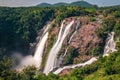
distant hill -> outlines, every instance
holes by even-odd
[[[42,7],[48,7],[53,6],[51,4],[47,3],[40,3],[42,4],[38,4],[37,6]]]
[[[89,7],[93,7],[93,5],[85,1],[75,1],[77,2],[73,2],[69,4],[67,3],[63,3],[63,2],[54,4],[42,3],[35,6],[39,7],[55,7],[64,6],[62,5],[67,6],[76,6]]]
[[[68,6],[69,4],[61,2],[62,3],[57,3],[52,5],[55,6],[60,6],[65,5],[63,6]]]
[[[78,2],[74,2],[69,5],[72,5],[85,7],[93,7],[93,5],[85,1],[76,1]]]

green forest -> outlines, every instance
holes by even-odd
[[[58,23],[62,20],[67,17],[77,16],[89,14],[87,13],[90,13],[83,8],[77,7],[65,7],[63,6],[61,7],[56,8],[52,7],[43,8],[37,7],[20,8],[12,8],[4,7],[0,7],[0,36],[3,38],[0,38],[0,50],[4,51],[4,52],[8,51],[12,49],[18,48],[19,50],[19,47],[24,46],[22,50],[24,50],[28,49],[28,48],[29,43],[35,42],[35,38],[36,38],[38,30],[43,28],[47,21],[52,20],[55,18],[57,23]]]
[[[21,49],[22,50],[28,54],[29,44],[35,42],[37,35],[38,31],[43,28],[47,21],[55,20],[56,23],[60,24],[62,20],[69,17],[80,16],[84,16],[86,15],[90,17],[95,17],[99,14],[103,15],[103,19],[102,28],[96,31],[97,35],[103,39],[105,44],[105,40],[107,36],[111,31],[115,31],[115,40],[117,41],[120,37],[120,6],[106,7],[102,7],[100,8],[95,6],[91,8],[80,7],[76,6],[62,6],[58,7],[42,7],[44,8],[38,7],[22,7],[14,8],[4,7],[0,7],[0,53],[2,53],[2,56],[0,56],[0,80],[120,80],[120,42],[117,42],[117,43],[116,47],[118,51],[111,54],[107,57],[102,57],[102,54],[100,49],[94,51],[96,52],[99,57],[99,59],[95,62],[90,65],[81,68],[77,68],[71,71],[70,74],[64,75],[65,76],[57,75],[56,75],[51,72],[47,77],[46,75],[41,72],[43,71],[38,70],[33,66],[29,66],[24,69],[24,70],[20,72],[15,70],[11,70],[12,64],[14,63],[14,59],[12,59],[7,56],[5,56],[6,54],[10,55],[9,51],[16,49],[17,50]],[[71,55],[69,61],[65,64],[69,64],[71,60]],[[101,46],[104,47],[104,44]],[[92,18],[91,21],[93,20]]]

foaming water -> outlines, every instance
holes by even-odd
[[[70,44],[74,36],[77,32],[77,31],[80,26],[80,22],[79,20],[77,24],[74,32],[71,36],[69,42],[68,40],[68,44]]]
[[[53,22],[50,23],[46,26],[42,35],[36,47],[36,49],[33,57],[32,55],[22,56],[21,54],[17,53],[16,52],[13,56],[17,59],[18,62],[16,66],[15,65],[13,69],[20,70],[24,69],[26,66],[33,66],[33,65],[37,68],[39,69],[41,65],[42,59],[42,58],[44,51],[45,45],[48,38],[49,33],[48,30],[51,25]]]
[[[57,64],[56,66],[57,62],[56,64],[57,60],[57,55],[62,46],[62,44],[65,38],[68,34],[72,25],[74,22],[74,20],[70,22],[65,28],[65,30],[63,30],[63,27],[64,21],[62,22],[60,30],[58,36],[56,43],[55,43],[50,52],[48,57],[44,71],[45,74],[48,75],[48,73],[54,69],[55,67],[56,69]]]
[[[34,57],[34,59],[37,63],[36,62],[36,67],[39,68],[41,66],[42,58],[44,50],[45,44],[47,40],[49,33],[48,35],[48,31],[43,37],[39,43],[39,44],[36,50]]]
[[[108,36],[106,40],[106,44],[104,48],[104,52],[103,57],[106,56],[108,56],[110,52],[118,51],[114,48],[116,47],[116,42],[115,44],[114,37],[115,33],[114,32],[110,32],[112,33],[108,34]],[[97,57],[94,57],[84,63],[80,63],[75,65],[65,66],[59,68],[52,72],[55,74],[58,74],[63,70],[72,68],[73,69],[77,67],[85,67],[83,66],[91,64],[97,60]]]
[[[58,60],[57,61],[56,67],[60,67],[60,64],[62,64],[62,62],[64,59],[67,53],[68,49],[68,46],[65,50],[64,54],[60,56]],[[68,42],[69,45],[77,32],[80,26],[80,21],[78,21],[76,26],[75,29],[75,30],[71,36]],[[78,20],[79,20],[79,19],[78,18]]]
[[[59,68],[52,73],[57,74],[59,74],[62,70],[67,69],[73,68],[71,69],[73,69],[77,67],[82,67],[86,65],[88,65],[96,61],[97,59],[98,58],[94,57],[84,63],[80,63],[75,65],[66,66]]]
[[[108,35],[108,36],[106,40],[106,44],[104,48],[104,52],[103,57],[106,56],[108,56],[110,52],[114,52],[118,50],[115,49],[116,44],[114,40],[114,34],[116,33],[112,32],[109,34]]]

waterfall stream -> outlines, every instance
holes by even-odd
[[[74,22],[74,20],[70,22],[65,28],[65,30],[63,30],[63,28],[64,20],[62,23],[58,36],[56,43],[55,43],[50,52],[48,57],[44,71],[45,74],[48,75],[48,73],[54,69],[54,67],[55,69],[57,65],[56,64],[57,59],[57,55],[62,46],[62,44],[64,40],[68,34],[72,25]]]
[[[68,50],[68,46],[65,50],[65,53],[63,55],[62,54],[58,60],[57,57],[57,56],[62,46],[62,44],[66,37],[69,33],[71,28],[74,23],[74,20],[72,20],[69,24],[68,23],[64,29],[64,25],[65,21],[62,22],[58,35],[58,36],[55,43],[54,44],[49,53],[46,63],[43,73],[46,73],[44,74],[48,75],[48,73],[52,71],[56,68],[57,68],[59,69],[57,69],[52,73],[57,74],[59,74],[62,70],[70,68],[74,69],[74,68],[78,67],[82,67],[86,65],[90,64],[97,60],[97,57],[94,57],[84,63],[81,63],[74,65],[60,67],[58,68],[58,67],[62,61],[66,54]],[[35,67],[37,67],[39,69],[41,65],[42,61],[42,59],[43,55],[46,42],[48,38],[49,33],[48,31],[50,27],[53,22],[49,23],[44,29],[44,32],[43,33],[39,40],[38,44],[36,45],[36,49],[34,55],[35,56],[30,55],[26,56],[23,56],[18,54],[14,55],[17,56],[19,59],[20,60],[19,65],[15,66],[14,70],[15,69],[18,70],[22,70],[24,67],[29,66],[35,65]],[[114,32],[110,32],[112,33],[108,34],[106,41],[106,43],[104,49],[103,57],[106,56],[110,55],[108,54],[110,53],[118,50],[115,49],[116,44],[114,40],[114,36],[115,34]],[[79,20],[76,26],[75,30],[71,36],[69,41],[68,42],[69,45],[72,40],[74,36],[77,32],[78,29],[80,25],[80,24]]]
[[[74,32],[71,36],[68,42],[68,44],[70,44],[74,36],[77,32],[77,31],[80,26],[80,21],[78,21]],[[65,50],[65,52],[62,57],[63,59],[66,55],[68,50],[68,46]]]
[[[34,65],[38,68],[40,68],[42,60],[44,50],[45,44],[48,38],[49,32],[48,34],[48,29],[49,29],[52,23],[49,23],[46,27],[41,38],[40,39],[39,43],[37,45],[36,52],[35,50],[34,57],[35,62],[36,60],[36,65]]]
[[[112,33],[108,34],[108,36],[106,40],[106,44],[104,48],[104,52],[103,57],[105,56],[109,56],[107,55],[111,52],[117,51],[115,48],[116,44],[114,40],[114,32],[110,32]],[[83,66],[91,64],[96,61],[98,57],[94,57],[84,63],[77,64],[75,65],[65,66],[61,67],[54,71],[52,72],[55,74],[59,74],[62,70],[67,69],[73,68],[71,69],[73,69],[77,67],[85,67]]]
[[[82,67],[86,65],[88,65],[92,63],[98,59],[95,57],[92,58],[84,63],[82,63],[74,65],[67,66],[61,67],[54,71],[53,73],[55,74],[59,74],[62,70],[67,69],[73,68],[71,69],[73,69],[77,67]]]
[[[60,66],[62,63],[67,53],[68,49],[68,46],[65,50],[64,54],[61,55],[57,61],[57,67],[61,67]],[[78,21],[76,26],[75,29],[75,30],[71,36],[68,42],[68,44],[70,44],[72,40],[74,37],[74,36],[77,32],[80,26],[80,21]],[[78,18],[78,20],[79,20],[79,19]]]
[[[19,64],[13,67],[13,69],[20,70],[24,69],[25,67],[34,65],[35,67],[39,69],[41,65],[43,54],[45,46],[46,40],[47,42],[48,34],[49,36],[48,30],[53,22],[50,23],[46,26],[44,31],[40,39],[38,45],[37,43],[36,48],[34,56],[31,55],[23,56],[19,54],[15,53],[16,54],[12,56],[16,56],[14,57],[19,58]]]
[[[45,45],[47,39],[49,34],[48,33],[47,31],[44,36],[42,38],[38,44],[39,44],[37,48],[35,53],[34,58],[36,62],[36,67],[39,68],[41,64],[42,60],[42,57]]]
[[[72,40],[74,36],[77,32],[77,31],[80,26],[80,22],[79,20],[77,24],[74,32],[70,38],[70,41],[69,39],[68,43],[69,45]]]
[[[114,34],[116,33],[112,32],[110,34],[109,32],[107,39],[106,40],[106,44],[105,44],[103,57],[106,56],[110,55],[109,54],[109,53],[117,51],[115,48],[116,44],[114,40]]]

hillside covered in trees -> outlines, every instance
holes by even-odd
[[[75,2],[69,3],[71,4],[60,2],[62,3],[57,3],[53,4],[45,3],[38,4],[37,7],[54,7],[67,6],[74,6],[87,7],[93,7],[95,6],[85,1],[77,1]]]
[[[100,8],[96,7],[88,8],[76,6],[61,6],[59,7],[43,7],[45,8],[39,7],[31,7],[23,8],[25,7],[18,8],[0,7],[0,56],[0,80],[120,80],[120,9],[119,11],[120,6],[110,7],[104,7]],[[43,29],[44,25],[49,21],[55,20],[55,24],[53,24],[51,29],[49,30],[52,35],[52,29],[54,29],[56,25],[58,26],[64,19],[68,18],[68,22],[72,17],[78,18],[76,17],[81,17],[82,22],[89,25],[90,22],[94,22],[98,16],[102,16],[100,18],[102,19],[101,28],[99,28],[95,31],[97,36],[101,39],[103,40],[102,44],[96,45],[94,49],[89,52],[88,50],[88,54],[83,54],[86,55],[95,56],[99,57],[98,60],[89,65],[80,68],[76,68],[72,70],[69,71],[69,74],[59,74],[57,75],[52,73],[52,72],[48,74],[48,76],[41,72],[44,70],[39,70],[34,66],[29,66],[24,69],[21,71],[19,71],[11,69],[13,65],[16,61],[10,57],[12,51],[21,51],[25,55],[29,54],[30,48],[30,43],[35,43],[39,32]],[[102,57],[103,51],[103,50],[107,36],[109,32],[115,32],[115,36],[116,46],[117,51],[116,52],[112,52],[109,56],[105,57]],[[73,61],[73,58],[78,55],[73,55],[78,52],[72,48],[70,48],[67,52],[71,54],[68,54],[66,58],[64,65],[75,64]],[[49,44],[50,48],[54,41],[55,36],[51,36],[50,38],[48,46]],[[46,65],[44,64],[46,57],[43,61],[42,66]],[[50,51],[48,47],[46,52]],[[65,46],[61,47],[65,49]],[[76,58],[79,59],[80,62],[81,58]],[[80,57],[82,55],[80,54],[79,54]],[[87,21],[83,21],[87,19]]]

